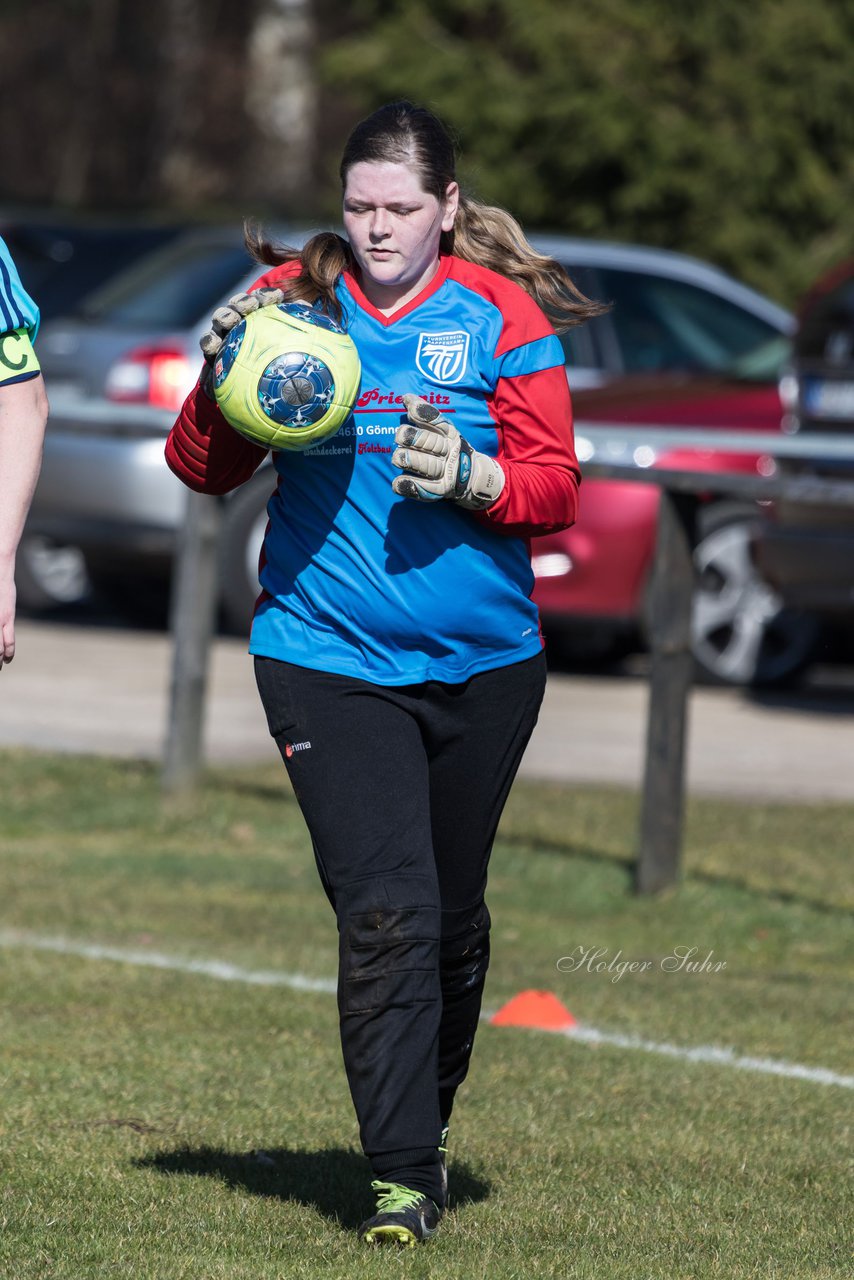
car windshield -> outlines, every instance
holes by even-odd
[[[117,267],[124,273],[131,265],[187,230],[176,225],[150,226],[86,226],[32,223],[3,226],[2,234],[13,256],[24,286],[38,304],[42,320],[79,311],[84,300],[116,275]]]
[[[768,345],[781,337],[778,327],[724,297],[688,282],[651,274],[605,269],[600,271],[600,296],[613,303],[611,317],[618,338],[625,373],[678,371],[734,374],[750,378],[765,377],[765,373],[752,371],[751,362],[755,358],[757,371],[764,368],[763,361],[773,358]]]
[[[252,266],[252,260],[240,243],[204,240],[196,243],[178,242],[148,256],[133,267],[115,277],[103,288],[88,298],[77,313],[84,318],[121,327],[169,330],[192,328],[230,292],[235,292]]]

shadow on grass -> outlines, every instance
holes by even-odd
[[[793,890],[781,885],[773,885],[764,881],[758,882],[745,877],[705,871],[701,868],[692,868],[685,873],[685,878],[716,887],[729,887],[751,895],[786,905],[802,907],[830,916],[849,916],[852,911],[852,903],[849,895],[835,900],[807,892]]]
[[[728,888],[783,904],[803,907],[831,916],[851,914],[852,904],[849,895],[834,899],[804,890],[797,890],[781,884],[773,884],[752,879],[749,874],[740,875],[708,870],[697,866],[684,866],[684,859],[679,879],[671,892],[677,891],[680,885],[692,881],[715,888]],[[538,853],[545,853],[568,859],[576,859],[592,864],[606,865],[624,869],[627,892],[632,892],[636,874],[636,860],[633,856],[575,843],[570,839],[564,840],[499,831],[498,841],[519,852],[535,848]]]
[[[539,853],[553,854],[570,859],[578,859],[595,864],[606,864],[631,870],[633,863],[633,855],[615,852],[590,845],[586,845],[573,841],[571,837],[560,839],[541,835],[535,832],[530,834],[510,829],[506,831],[499,829],[496,842],[507,846],[518,852],[535,851]]]
[[[244,1190],[254,1195],[294,1201],[315,1209],[325,1217],[340,1224],[344,1229],[354,1229],[375,1210],[370,1189],[371,1171],[367,1158],[353,1150],[341,1148],[310,1152],[282,1148],[236,1153],[213,1147],[189,1148],[184,1147],[171,1151],[164,1151],[133,1161],[134,1167],[153,1170],[166,1175],[185,1175],[215,1178],[231,1188]],[[451,1208],[466,1200],[475,1202],[487,1198],[491,1190],[490,1185],[469,1172],[465,1165],[454,1161]]]
[[[280,770],[280,777],[274,773],[269,782],[238,771],[230,773],[225,781],[229,790],[239,796],[251,799],[278,804],[284,803],[295,807],[297,802],[283,765]],[[215,786],[219,783],[221,775],[212,772],[211,777]],[[278,767],[273,763],[270,767],[272,771]]]

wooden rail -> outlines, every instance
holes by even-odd
[[[697,510],[701,495],[717,494],[761,501],[783,497],[793,502],[854,506],[854,480],[772,474],[723,473],[648,465],[655,449],[741,452],[755,455],[801,457],[829,456],[854,468],[854,440],[836,436],[785,437],[709,429],[626,427],[619,424],[578,424],[577,435],[587,477],[653,484],[662,489],[651,593],[649,702],[635,885],[639,893],[655,893],[671,887],[678,879],[682,853],[688,713],[693,671],[691,633]],[[202,732],[210,645],[215,625],[222,500],[190,494],[175,567],[172,617],[173,661],[169,726],[164,756],[163,785],[170,792],[186,791],[196,784],[202,761]]]
[[[222,499],[188,491],[185,520],[181,533],[173,572],[170,623],[173,645],[169,717],[162,771],[162,788],[167,795],[179,796],[193,790],[197,783],[203,760],[203,732],[209,670],[209,654],[215,630],[219,589],[219,547],[222,525]]]
[[[686,758],[690,695],[694,667],[691,644],[691,619],[695,587],[694,554],[697,511],[701,495],[714,494],[763,501],[781,498],[800,503],[854,506],[854,480],[780,474],[775,466],[769,475],[639,466],[633,457],[640,448],[646,461],[651,439],[670,450],[696,449],[799,458],[832,457],[839,462],[850,463],[854,475],[854,440],[841,437],[794,437],[684,429],[659,431],[613,426],[580,428],[595,450],[583,469],[589,477],[654,484],[662,490],[650,596],[650,658],[649,695],[641,811],[634,884],[638,893],[653,893],[668,889],[678,881],[682,856]]]

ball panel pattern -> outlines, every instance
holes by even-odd
[[[214,387],[219,387],[228,375],[241,349],[247,328],[244,319],[229,332],[217,357],[214,368]]]
[[[304,302],[291,302],[278,304],[280,310],[291,316],[301,320],[316,327],[323,328],[331,332],[344,333],[345,331],[333,318]]]
[[[267,366],[258,382],[258,396],[263,412],[276,423],[297,427],[316,424],[328,410],[334,399],[335,385],[329,366],[323,361],[304,352],[291,352],[278,357]]]

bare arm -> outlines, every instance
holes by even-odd
[[[15,557],[40,470],[44,435],[48,412],[48,402],[41,374],[34,378],[0,386],[0,667],[13,658],[15,650],[14,622],[16,597],[14,582]]]

